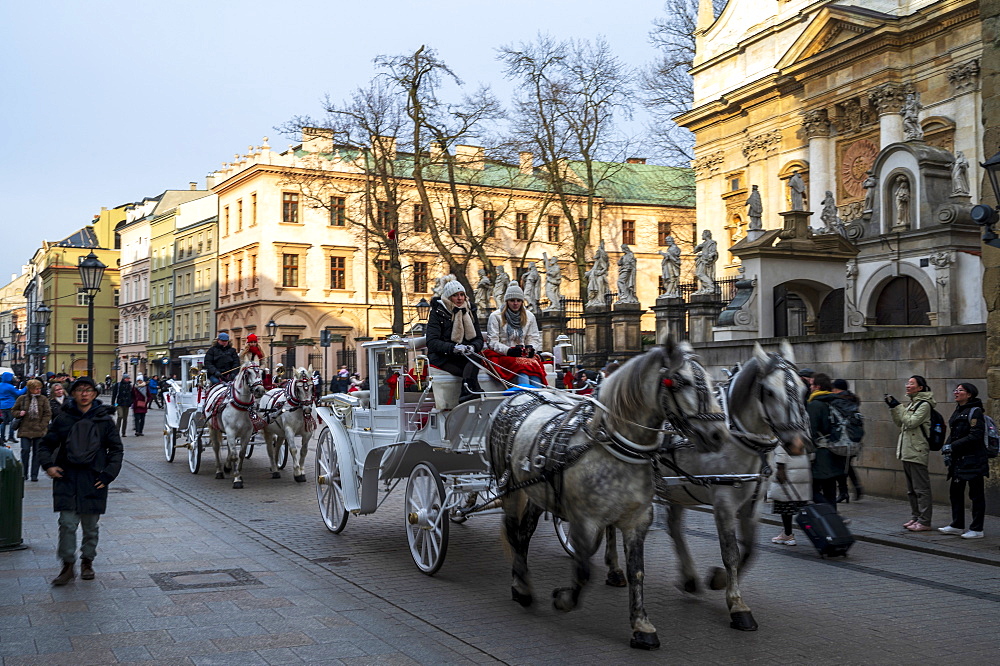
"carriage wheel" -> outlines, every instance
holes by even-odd
[[[277,452],[276,457],[277,469],[282,470],[286,467],[288,459],[289,449],[287,440],[282,443]]]
[[[442,509],[445,501],[445,490],[440,475],[431,463],[421,463],[415,466],[408,479],[404,503],[404,523],[411,555],[418,568],[428,575],[432,575],[438,571],[443,563],[447,549],[449,530],[449,521],[445,519],[445,513]]]
[[[338,457],[331,431],[325,427],[318,440],[315,456],[315,475],[317,480],[316,487],[317,498],[323,522],[330,531],[336,534],[341,532],[346,526],[348,517],[340,480],[340,469],[338,463]]]
[[[163,435],[164,451],[165,457],[167,462],[173,462],[175,457],[175,449],[178,433],[174,428],[166,427],[165,426]]]
[[[190,441],[190,446],[188,449],[188,457],[189,469],[192,474],[197,474],[200,468],[203,449],[202,436],[201,430],[194,426],[195,437]]]
[[[560,544],[567,553],[572,557],[575,553],[575,549],[570,539],[570,523],[552,515],[552,520],[555,531]]]

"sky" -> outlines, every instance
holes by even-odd
[[[0,173],[1,285],[28,260],[43,240],[57,241],[89,223],[102,206],[109,208],[198,182],[204,188],[205,176],[267,135],[274,150],[284,150],[294,141],[274,129],[298,114],[319,116],[324,95],[340,101],[372,77],[374,57],[412,52],[422,44],[431,45],[467,84],[488,83],[506,103],[511,90],[495,57],[497,46],[532,40],[541,31],[559,39],[604,37],[625,63],[639,68],[657,57],[648,37],[652,20],[663,13],[662,0],[574,0],[508,0],[500,3],[477,0],[385,0],[375,3],[339,0],[232,1],[144,0],[32,0],[0,2],[0,120],[4,129]]]

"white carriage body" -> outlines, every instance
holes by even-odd
[[[205,396],[206,391],[201,386],[197,379],[197,373],[192,370],[200,367],[204,361],[205,354],[180,355],[181,375],[179,380],[166,380],[165,403],[165,422],[167,427],[180,431],[187,430],[190,417],[197,411]]]

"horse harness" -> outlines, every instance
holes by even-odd
[[[256,403],[252,397],[252,391],[255,387],[263,384],[262,379],[250,384],[251,399],[245,403],[236,396],[233,384],[234,383],[225,383],[225,389],[219,392],[220,396],[211,404],[206,407],[206,414],[211,421],[212,427],[217,430],[222,430],[221,417],[223,403],[228,399],[229,404],[239,411],[246,412],[255,432],[262,430],[267,424],[265,418],[258,414]]]

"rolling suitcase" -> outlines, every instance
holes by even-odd
[[[831,504],[822,503],[805,505],[796,516],[796,521],[800,528],[807,536],[822,556],[845,556],[855,540],[842,518]]]

